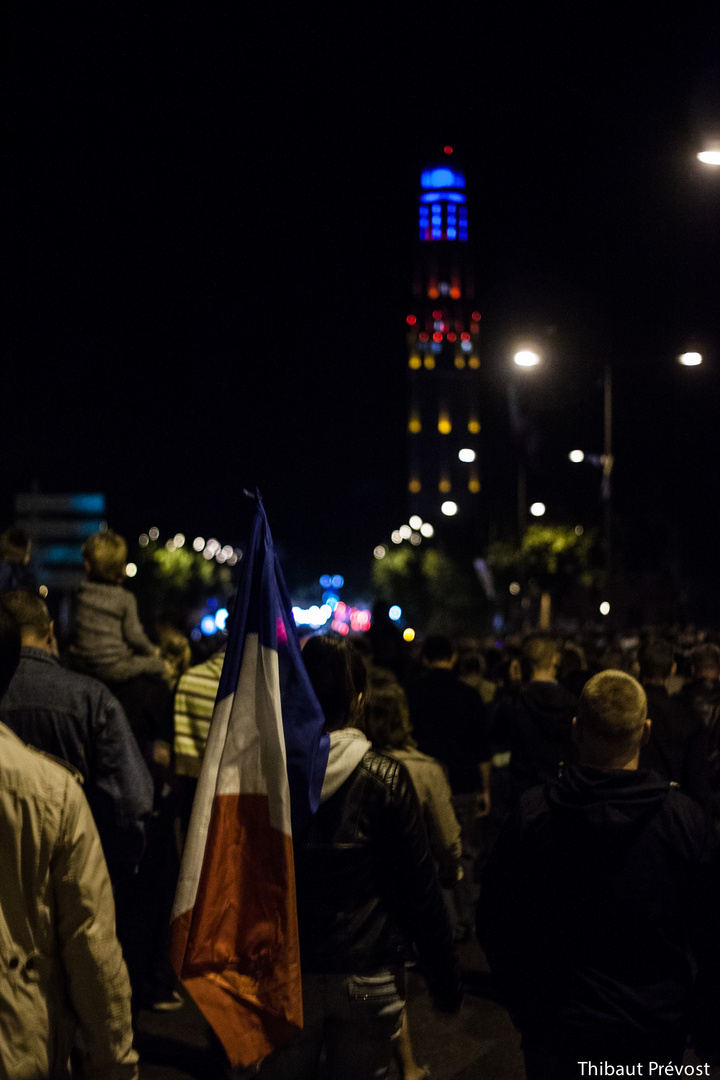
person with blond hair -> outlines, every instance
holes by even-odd
[[[109,684],[123,683],[138,676],[170,677],[169,667],[159,654],[159,649],[149,640],[139,619],[136,598],[123,587],[126,575],[127,545],[123,538],[111,530],[94,534],[85,541],[82,549],[84,564],[89,579],[80,586],[75,612],[73,640],[69,652],[70,663],[75,670],[96,677]]]
[[[688,1036],[701,1054],[715,1055],[718,1049],[717,1011],[720,1001],[718,926],[715,912],[718,896],[718,855],[713,831],[704,811],[673,782],[639,766],[640,751],[651,736],[644,689],[630,674],[608,669],[592,677],[583,689],[573,724],[579,763],[564,767],[557,780],[527,790],[499,838],[484,873],[478,913],[478,933],[498,987],[522,1036],[527,1080],[566,1080],[590,1073],[587,1065],[610,1061],[615,1068],[642,1065],[644,1070],[622,1075],[646,1075],[650,1060],[681,1066]]]

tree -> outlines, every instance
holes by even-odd
[[[597,530],[578,530],[572,527],[534,524],[527,529],[520,547],[502,542],[491,544],[487,562],[506,586],[513,578],[524,587],[527,595],[541,599],[541,609],[545,614],[541,621],[549,623],[551,598],[556,604],[579,587],[588,591],[602,583],[602,573],[599,562]]]
[[[445,553],[434,547],[415,547],[407,542],[398,547],[388,550],[383,558],[374,563],[372,574],[374,587],[379,598],[390,604],[399,605],[408,624],[427,633],[473,633],[486,624],[489,612],[488,601],[472,566],[453,559]]]

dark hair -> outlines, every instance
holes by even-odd
[[[720,649],[717,645],[710,643],[706,643],[698,646],[693,649],[690,655],[690,662],[696,677],[701,673],[706,677],[710,677],[717,678],[720,673]]]
[[[359,698],[366,688],[366,670],[360,654],[351,643],[341,638],[328,635],[321,635],[309,639],[305,644],[302,655],[313,688],[323,711],[328,730],[336,730],[360,721],[360,707]]]
[[[20,631],[17,621],[9,610],[0,603],[0,700],[4,695],[19,664],[21,643],[20,638]]]
[[[21,563],[26,559],[31,541],[25,530],[19,527],[11,527],[0,534],[0,558],[4,559],[9,562],[14,562]]]
[[[454,649],[452,643],[449,638],[443,635],[429,635],[423,642],[421,654],[422,658],[431,664],[440,661],[447,661],[451,660],[454,654]]]
[[[51,623],[50,613],[44,601],[38,596],[24,590],[14,590],[3,593],[0,599],[3,607],[11,613],[17,622],[21,630],[30,629],[38,638],[44,638],[48,633]]]
[[[371,685],[364,701],[363,720],[363,729],[373,745],[381,749],[386,748],[415,749],[417,744],[412,737],[412,726],[410,722],[408,703],[404,690],[396,683],[387,683],[383,686]]]
[[[640,651],[638,659],[642,677],[646,679],[666,679],[671,675],[674,658],[674,650],[672,644],[668,641],[661,638],[647,641]]]

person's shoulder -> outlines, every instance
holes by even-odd
[[[80,774],[73,766],[61,759],[26,744],[5,725],[0,722],[0,786],[5,790],[69,793],[76,789],[79,793],[82,789],[82,779]]]
[[[406,784],[411,783],[409,773],[402,761],[374,749],[369,749],[365,753],[358,767],[375,785],[381,787],[394,794]]]
[[[52,681],[70,690],[76,695],[93,702],[99,707],[106,707],[119,704],[107,685],[95,677],[78,672],[59,663],[53,665],[49,670]]]

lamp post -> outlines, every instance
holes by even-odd
[[[509,380],[507,385],[508,403],[512,427],[518,444],[517,479],[517,543],[520,548],[527,527],[527,480],[524,448],[521,444],[522,432],[522,425],[517,396],[517,389],[515,383]],[[529,370],[538,366],[541,362],[541,355],[535,348],[525,347],[515,352],[513,359],[515,365],[524,370]]]

